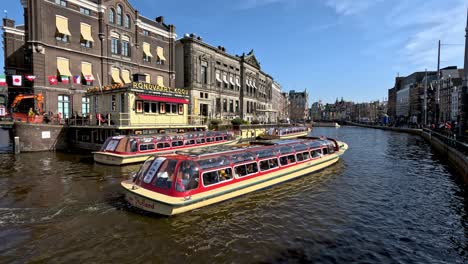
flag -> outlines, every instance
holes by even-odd
[[[12,82],[13,86],[21,86],[22,84],[22,76],[20,75],[13,75],[12,78]]]
[[[7,86],[6,77],[5,75],[0,75],[0,86]]]
[[[74,76],[73,79],[73,83],[78,84],[82,83],[81,82],[81,76],[77,75],[79,76]]]
[[[50,85],[56,85],[58,84],[58,80],[57,80],[56,76],[48,76],[48,80]]]
[[[62,75],[61,78],[61,82],[65,84],[68,84],[69,82],[69,76]]]
[[[88,82],[92,82],[94,80],[92,76],[93,75],[86,75],[84,76],[86,81]]]
[[[31,82],[33,82],[35,80],[36,76],[34,75],[26,75],[25,78]]]

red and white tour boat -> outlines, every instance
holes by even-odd
[[[99,163],[110,165],[122,165],[134,163],[143,162],[153,155],[158,154],[164,154],[173,153],[177,151],[185,150],[237,143],[239,139],[232,132],[210,131],[204,132],[193,132],[181,134],[169,135],[144,135],[122,136],[114,136],[107,139],[98,152],[94,152],[94,160]]]
[[[336,163],[349,146],[345,143],[330,139],[309,138],[298,140],[274,141],[269,145],[233,149],[226,151],[215,151],[206,154],[192,153],[177,153],[170,155],[157,156],[149,158],[132,178],[121,183],[125,191],[126,200],[134,206],[144,210],[164,215],[174,215],[226,200],[306,175]]]

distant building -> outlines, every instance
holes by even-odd
[[[289,93],[289,103],[290,103],[289,107],[290,119],[295,122],[303,122],[309,119],[308,112],[309,114],[308,98],[308,94],[306,90],[303,91],[305,92],[296,92],[295,90],[291,90]]]
[[[278,83],[274,81],[272,87],[272,97],[271,104],[268,105],[271,106],[270,119],[272,124],[280,121],[281,117],[280,118],[281,112],[281,107],[283,98],[282,97],[281,85]]]
[[[283,92],[280,94],[279,109],[279,120],[283,122],[291,120],[290,119],[289,108],[290,106],[289,97],[288,93]]]
[[[312,120],[315,121],[321,121],[322,119],[322,113],[324,109],[324,107],[321,101],[319,100],[318,102],[314,102],[311,107],[310,110],[310,115]]]

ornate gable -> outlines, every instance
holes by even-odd
[[[255,67],[259,69],[261,68],[260,64],[256,58],[254,54],[254,52],[252,49],[245,57],[245,61]]]

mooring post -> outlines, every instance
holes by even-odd
[[[15,136],[17,137],[14,137],[14,153],[16,154],[20,154],[20,141],[19,137]]]

